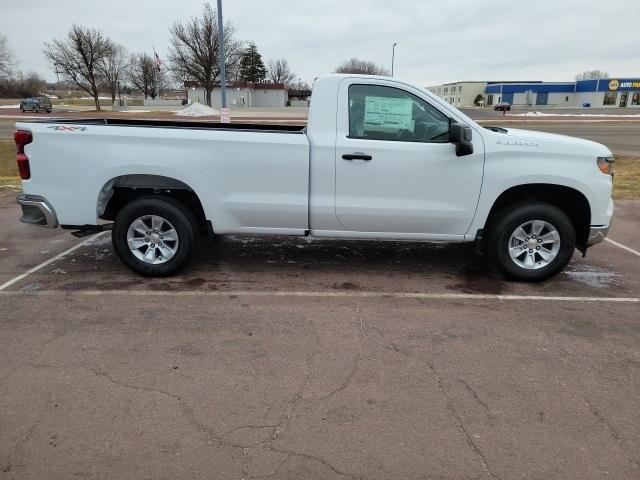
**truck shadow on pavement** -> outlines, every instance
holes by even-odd
[[[505,282],[498,276],[486,272],[480,256],[467,244],[440,244],[409,242],[354,241],[323,241],[284,237],[267,238],[220,236],[214,244],[203,241],[191,265],[179,275],[163,278],[143,278],[129,271],[117,258],[112,249],[109,236],[104,234],[99,240],[71,254],[39,275],[35,275],[23,289],[31,290],[50,289],[73,291],[94,289],[203,290],[295,290],[316,291],[333,290],[402,291],[411,292],[441,290],[468,293],[500,293]]]
[[[35,292],[40,290],[77,291],[135,290],[140,291],[219,291],[223,292],[246,291],[258,292],[285,291],[324,292],[332,291],[459,294],[500,294],[561,296],[590,295],[635,295],[632,281],[628,286],[630,271],[626,275],[610,269],[608,258],[593,260],[597,257],[583,259],[578,252],[564,272],[552,279],[538,284],[510,282],[484,268],[483,258],[468,244],[439,244],[411,242],[353,241],[310,240],[305,238],[275,237],[268,238],[221,236],[214,245],[203,240],[193,261],[186,270],[175,276],[158,278],[144,278],[130,271],[119,261],[112,248],[109,234],[104,234],[88,244],[30,276],[15,288],[27,292]]]

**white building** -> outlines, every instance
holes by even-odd
[[[231,108],[274,107],[282,107],[286,106],[288,96],[284,84],[243,82],[237,82],[227,85],[226,90],[227,105]],[[188,94],[188,98],[191,102],[206,103],[206,96],[204,88],[195,82],[185,82],[185,88]],[[213,108],[220,108],[221,94],[221,88],[218,86],[213,89],[211,99]]]
[[[461,82],[449,83],[440,85],[427,87],[427,89],[447,102],[459,108],[464,107],[473,106],[476,98],[480,93],[486,100],[485,89],[488,82],[478,81],[465,81]]]

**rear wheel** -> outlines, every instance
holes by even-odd
[[[112,233],[112,241],[116,254],[128,267],[140,274],[147,276],[165,276],[174,274],[184,268],[194,256],[197,246],[197,222],[193,214],[181,203],[171,198],[154,196],[141,198],[126,205],[116,216]]]
[[[487,248],[488,258],[492,265],[510,279],[530,282],[543,281],[556,275],[565,267],[572,257],[575,246],[575,228],[564,212],[551,204],[541,203],[528,203],[514,206],[501,212],[490,226],[487,238]]]

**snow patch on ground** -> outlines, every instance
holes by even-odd
[[[120,112],[125,113],[149,113],[152,111],[150,110],[142,110],[131,109],[127,110],[123,110]]]
[[[0,105],[0,109],[17,109],[21,107],[18,105]]]
[[[558,113],[547,113],[536,111],[532,112],[527,112],[519,114],[511,114],[510,117],[589,117],[612,118],[640,118],[640,114],[590,114],[592,113],[579,114],[575,113],[575,114],[566,113],[562,114]]]
[[[186,108],[175,113],[175,115],[180,116],[189,116],[193,117],[210,116],[215,116],[219,115],[219,111],[215,109],[199,103],[194,103]]]

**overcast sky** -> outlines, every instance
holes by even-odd
[[[344,60],[354,56],[370,60],[390,69],[392,44],[397,41],[395,75],[423,86],[463,80],[541,80],[572,81],[575,73],[589,69],[607,70],[612,76],[640,77],[640,0],[542,0],[530,1],[474,0],[440,1],[400,0],[322,0],[318,1],[262,0],[223,0],[224,17],[236,25],[238,38],[255,41],[264,59],[285,57],[302,80],[311,83],[315,77],[330,72]],[[42,53],[42,42],[64,36],[73,22],[99,28],[132,51],[152,52],[153,44],[162,58],[166,58],[169,25],[201,13],[203,0],[160,1],[156,0],[31,0],[20,2],[3,0],[0,9],[0,34],[6,34],[22,71],[37,71],[50,81],[56,78]]]

